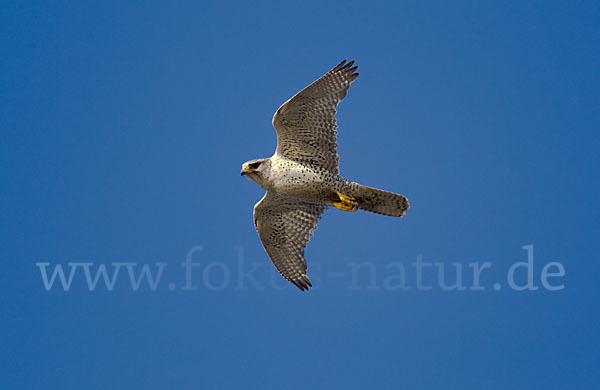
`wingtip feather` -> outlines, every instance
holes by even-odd
[[[313,286],[312,285],[310,281],[306,275],[304,275],[296,280],[292,279],[290,280],[293,284],[297,286],[300,290],[304,291],[308,291],[310,286],[311,287]]]
[[[337,65],[333,68],[333,71],[336,71],[342,68],[345,64],[347,60],[345,59],[343,60]]]

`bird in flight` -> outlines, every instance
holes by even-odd
[[[312,285],[306,273],[307,267],[304,250],[325,210],[331,205],[343,211],[355,212],[359,209],[388,216],[402,217],[409,208],[409,202],[405,196],[365,186],[345,179],[339,175],[339,157],[337,153],[337,140],[336,107],[345,96],[350,85],[359,75],[353,61],[347,63],[345,59],[323,76],[298,93],[282,105],[275,113],[272,122],[277,134],[276,151],[272,157],[247,161],[242,166],[241,175],[247,176],[267,192],[254,207],[254,223],[264,248],[271,260],[282,276],[302,290],[308,290]]]

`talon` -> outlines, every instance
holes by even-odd
[[[334,202],[333,205],[337,208],[343,211],[347,211],[354,212],[358,210],[358,203],[355,198],[346,195],[339,192],[335,192],[338,196],[339,200],[338,202]]]

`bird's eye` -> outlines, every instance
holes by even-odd
[[[255,163],[249,164],[249,166],[252,170],[256,170],[261,164],[261,162],[257,162]]]

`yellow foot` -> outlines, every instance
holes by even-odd
[[[339,200],[338,202],[334,202],[333,205],[337,208],[343,211],[349,211],[353,212],[357,211],[358,207],[358,203],[355,198],[346,195],[339,192],[336,192],[338,196]]]

